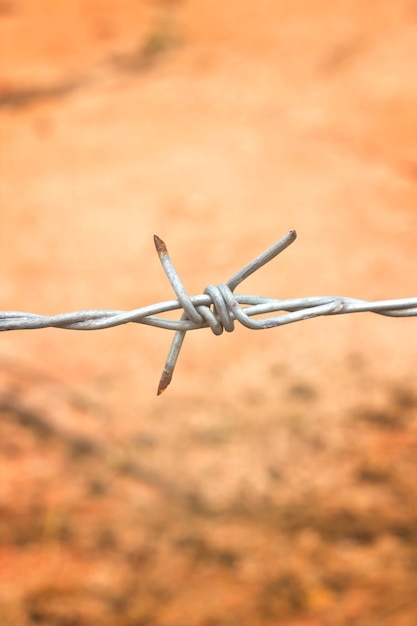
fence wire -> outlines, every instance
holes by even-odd
[[[392,317],[406,317],[417,316],[417,297],[376,301],[370,301],[338,296],[327,296],[307,297],[284,300],[245,294],[233,294],[236,287],[256,271],[274,258],[289,246],[296,239],[296,233],[293,229],[271,247],[239,270],[224,284],[208,285],[201,295],[189,296],[173,265],[165,244],[158,236],[154,237],[155,246],[166,274],[178,299],[150,305],[130,311],[112,310],[85,310],[48,316],[16,311],[0,312],[0,331],[49,328],[48,327],[76,330],[99,330],[133,322],[176,331],[160,380],[157,393],[161,394],[170,383],[185,335],[187,331],[210,327],[214,334],[219,335],[224,331],[233,332],[235,321],[250,329],[267,329],[320,316],[362,312],[370,312]],[[165,319],[160,314],[179,309],[183,311],[180,320]],[[271,317],[252,318],[269,313],[279,313]]]

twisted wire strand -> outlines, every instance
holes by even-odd
[[[98,330],[129,323],[138,323],[175,331],[174,338],[160,379],[157,394],[161,394],[171,382],[174,370],[186,332],[209,327],[215,335],[234,331],[235,321],[250,329],[267,329],[321,316],[362,312],[371,312],[390,317],[417,317],[417,297],[376,301],[369,301],[339,296],[322,296],[285,299],[278,299],[246,294],[233,294],[236,287],[252,274],[287,248],[296,239],[296,231],[289,231],[284,237],[233,275],[225,284],[207,286],[201,295],[189,296],[173,265],[165,244],[158,236],[154,237],[155,245],[162,265],[178,299],[149,305],[131,311],[113,310],[85,310],[49,316],[17,311],[0,312],[0,331],[49,328],[58,328],[74,330]],[[180,320],[167,319],[160,314],[183,309]],[[269,313],[279,314],[271,317],[252,319]]]

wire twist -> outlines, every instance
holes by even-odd
[[[266,329],[320,316],[368,311],[391,317],[406,317],[417,316],[417,298],[411,298],[369,302],[357,299],[337,296],[319,296],[282,300],[251,295],[233,294],[236,287],[252,274],[287,248],[296,238],[296,233],[293,229],[272,246],[238,271],[224,284],[207,286],[201,295],[189,296],[173,265],[165,244],[158,236],[154,236],[155,246],[164,270],[175,292],[177,299],[142,307],[131,311],[109,310],[90,310],[47,316],[15,311],[0,312],[0,331],[45,328],[50,327],[74,330],[95,330],[113,327],[131,322],[144,324],[176,331],[166,360],[156,394],[161,394],[171,382],[175,366],[187,331],[209,327],[215,335],[233,331],[235,320],[250,329]],[[179,321],[158,316],[159,314],[179,309],[184,310]],[[251,319],[255,316],[274,312],[279,314],[272,317]]]

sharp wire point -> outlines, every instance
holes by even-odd
[[[218,336],[224,331],[233,332],[235,320],[250,329],[267,329],[321,316],[365,312],[371,312],[390,317],[417,317],[417,297],[369,302],[353,298],[337,296],[321,296],[284,299],[269,298],[253,295],[233,294],[236,287],[292,244],[298,235],[292,229],[277,242],[238,271],[224,284],[207,286],[203,294],[190,297],[177,273],[162,239],[154,235],[155,247],[166,275],[176,295],[176,299],[139,308],[131,311],[111,310],[101,310],[79,311],[49,316],[17,311],[0,312],[0,331],[48,328],[62,328],[74,330],[96,330],[113,327],[131,322],[144,324],[176,331],[163,369],[156,395],[161,395],[171,382],[178,357],[187,331],[209,327]],[[183,309],[178,321],[159,316],[165,312]],[[274,312],[272,317],[252,318]]]
[[[164,368],[160,379],[157,391],[157,395],[159,396],[160,395],[164,392],[171,382],[172,378],[172,372],[168,371]]]
[[[166,245],[163,240],[156,235],[154,235],[154,240],[155,246],[159,256],[163,256],[167,254],[167,249]]]

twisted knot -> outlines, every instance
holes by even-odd
[[[224,284],[217,285],[209,285],[204,289],[204,294],[209,296],[213,306],[201,305],[195,306],[187,294],[183,293],[179,294],[179,301],[184,311],[182,318],[187,318],[197,324],[204,326],[208,325],[215,335],[221,335],[223,331],[232,332],[234,329],[234,317],[231,310],[232,306],[230,302],[233,298],[233,294],[228,286]]]

